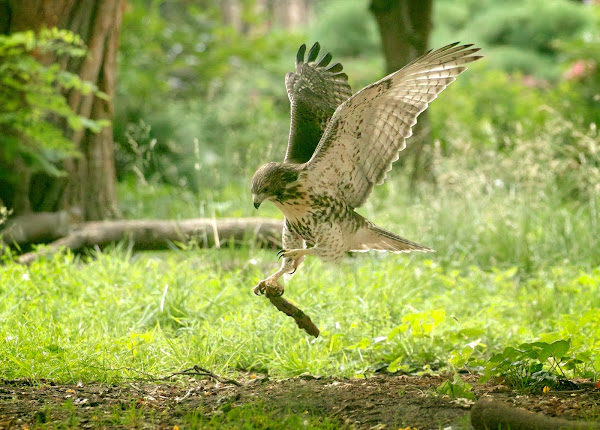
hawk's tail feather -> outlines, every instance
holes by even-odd
[[[401,237],[387,230],[372,224],[358,232],[357,237],[359,244],[353,251],[366,251],[370,250],[394,252],[395,253],[422,252],[436,252],[432,249]]]

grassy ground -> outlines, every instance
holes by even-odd
[[[454,169],[441,165],[439,189],[424,187],[410,193],[407,186],[393,176],[359,212],[383,226],[437,250],[434,254],[397,255],[365,254],[350,256],[338,267],[310,258],[287,284],[286,297],[298,303],[320,328],[321,336],[317,340],[298,330],[291,319],[276,311],[267,300],[250,293],[254,285],[277,268],[276,252],[251,248],[200,250],[191,247],[177,251],[131,254],[125,244],[80,256],[60,254],[24,267],[6,260],[0,272],[0,381],[31,381],[43,384],[117,384],[121,393],[131,380],[158,378],[199,364],[222,376],[245,378],[265,374],[275,379],[306,374],[342,378],[365,377],[383,371],[450,375],[450,383],[426,389],[433,396],[472,397],[471,386],[451,377],[459,371],[490,377],[500,375],[523,392],[533,387],[539,391],[553,380],[539,377],[598,379],[600,340],[600,222],[597,197],[565,198],[563,190],[553,189],[553,174],[537,188],[496,176],[501,169],[483,174],[462,168],[456,176],[448,176]],[[183,408],[179,403],[185,392],[174,393],[170,402],[151,408],[143,400],[120,399],[104,405],[104,416],[81,415],[61,388],[77,390],[76,385],[61,385],[60,400],[50,405],[39,405],[26,414],[31,425],[77,427],[83,418],[101,426],[183,422],[192,427],[273,428],[283,415],[289,427],[337,428],[342,423],[332,409],[325,413],[319,409],[293,410],[273,409],[272,404],[250,403],[229,408],[217,402],[209,415],[198,401]],[[227,188],[193,194],[155,186],[139,187],[122,184],[121,199],[129,217],[181,218],[203,216],[255,216],[244,177]],[[581,405],[579,417],[597,416],[598,412]],[[9,403],[26,391],[5,389]],[[264,216],[280,216],[270,204],[258,213]],[[390,417],[388,423],[410,425],[416,421]],[[156,418],[168,408],[171,419]],[[408,397],[407,405],[414,405],[420,397]],[[495,160],[482,161],[482,172]],[[357,405],[357,417],[368,404]],[[422,425],[436,427],[437,420]]]
[[[315,340],[298,331],[293,322],[274,310],[266,300],[253,296],[250,289],[262,276],[275,268],[273,253],[261,251],[195,251],[130,258],[124,251],[116,250],[96,255],[86,266],[71,256],[59,256],[51,261],[39,261],[29,268],[9,264],[2,272],[0,347],[0,378],[46,378],[59,381],[95,380],[108,382],[143,374],[158,376],[198,364],[218,372],[247,369],[284,377],[304,373],[346,376],[361,375],[387,362],[406,370],[485,364],[485,359],[507,346],[515,346],[525,341],[571,339],[573,351],[597,351],[600,341],[597,310],[600,305],[600,269],[588,271],[571,264],[536,270],[523,279],[515,269],[485,271],[473,266],[462,271],[446,270],[428,257],[401,258],[363,257],[349,260],[339,269],[311,262],[288,283],[286,295],[300,304],[322,330],[322,336]],[[585,369],[597,371],[594,362],[584,363]]]
[[[600,274],[597,235],[591,233],[593,207],[558,208],[553,212],[530,206],[501,206],[495,199],[476,205],[447,198],[430,207],[417,204],[391,209],[377,219],[378,206],[367,206],[364,213],[407,237],[437,248],[438,253],[413,256],[370,254],[348,257],[340,267],[309,260],[287,284],[286,297],[299,303],[323,332],[318,340],[307,337],[265,300],[251,294],[252,285],[277,268],[275,252],[256,249],[189,250],[131,256],[123,246],[81,257],[64,254],[23,267],[9,262],[0,271],[0,379],[43,378],[65,382],[88,380],[111,382],[147,374],[159,376],[198,364],[217,372],[254,371],[282,377],[303,374],[346,376],[364,375],[383,366],[406,371],[470,369],[481,370],[493,354],[524,342],[570,340],[570,353],[582,358],[571,375],[594,377],[599,370],[600,327],[596,310],[600,307]]]

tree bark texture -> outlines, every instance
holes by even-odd
[[[370,9],[377,22],[386,64],[386,74],[395,72],[427,51],[432,27],[432,12],[433,0],[371,0]],[[413,129],[413,136],[408,143],[406,151],[408,157],[412,158],[413,167],[411,175],[413,183],[421,179],[435,180],[432,170],[432,153],[430,124],[426,110],[419,116],[417,124]]]
[[[432,24],[432,0],[371,0],[370,9],[377,21],[386,63],[386,72],[391,74],[427,51]]]
[[[115,93],[116,58],[124,5],[122,0],[8,0],[8,21],[2,24],[10,33],[14,32],[56,27],[69,30],[79,35],[87,45],[89,53],[86,57],[62,62],[63,66],[83,79],[94,83],[111,98],[103,100],[93,95],[85,95],[73,90],[67,96],[70,107],[78,114],[96,120],[113,118],[114,110],[112,99]],[[63,165],[68,175],[66,179],[60,178],[37,177],[32,179],[32,208],[37,211],[51,211],[78,206],[86,220],[97,220],[111,218],[119,215],[116,192],[116,178],[114,162],[114,148],[112,126],[107,126],[96,134],[83,129],[69,134],[82,157],[67,160]]]

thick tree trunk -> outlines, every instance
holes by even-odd
[[[422,54],[427,51],[432,24],[432,0],[371,0],[370,9],[377,21],[382,42],[382,46],[386,62],[386,73],[391,73],[399,69]]]
[[[67,95],[69,104],[76,113],[95,120],[106,119],[111,120],[114,112],[112,98],[115,92],[116,57],[123,10],[123,0],[8,0],[8,23],[3,25],[11,32],[56,27],[69,30],[79,35],[89,48],[89,56],[62,64],[70,71],[76,73],[83,79],[97,84],[98,88],[109,96],[111,100],[103,100],[92,95],[84,95],[74,90]],[[32,181],[31,206],[35,211],[53,211],[70,207],[79,207],[85,220],[97,220],[111,218],[119,215],[115,185],[114,149],[112,127],[108,126],[97,134],[82,130],[71,134],[75,146],[82,156],[68,161],[63,165],[68,174],[67,178],[34,177]]]
[[[371,0],[370,9],[377,21],[386,63],[386,73],[391,73],[403,67],[410,62],[427,51],[432,25],[432,0]],[[413,129],[414,134],[407,146],[406,153],[413,161],[412,179],[413,183],[420,179],[435,180],[432,169],[432,150],[430,126],[426,110],[419,116],[417,125]]]

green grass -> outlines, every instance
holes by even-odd
[[[281,430],[298,428],[309,429],[337,429],[341,427],[340,423],[334,418],[323,417],[315,414],[308,411],[304,414],[292,411],[276,412],[269,407],[259,403],[255,403],[233,408],[227,404],[221,409],[221,412],[208,417],[198,410],[183,417],[184,425],[189,425],[194,428],[213,429],[266,429]]]
[[[314,429],[337,429],[341,427],[340,423],[334,419],[319,414],[307,411],[303,413],[290,410],[275,410],[261,402],[255,402],[245,405],[233,407],[230,403],[225,403],[216,412],[209,416],[201,407],[193,408],[185,408],[175,404],[173,412],[174,418],[159,409],[148,408],[136,400],[132,400],[114,405],[110,414],[102,411],[87,410],[84,414],[76,408],[71,400],[67,400],[62,403],[49,404],[35,413],[32,418],[32,428],[41,429],[75,429],[83,427],[103,428],[112,427],[136,428],[150,425],[165,428],[224,429],[270,429],[274,430],[295,428]]]
[[[442,213],[427,213],[422,223],[408,222],[412,238],[425,237],[424,242],[439,247],[436,254],[407,256],[401,255],[362,254],[348,259],[340,266],[327,265],[311,258],[287,284],[286,296],[300,304],[322,330],[321,338],[313,339],[297,329],[292,320],[275,310],[265,299],[251,294],[252,285],[277,268],[274,252],[255,249],[194,250],[130,255],[120,246],[84,259],[64,253],[26,267],[7,262],[0,273],[0,378],[46,378],[57,381],[118,381],[129,377],[160,376],[197,364],[217,372],[254,371],[281,377],[306,373],[345,376],[363,375],[383,365],[408,371],[462,368],[481,369],[489,357],[506,347],[535,340],[571,339],[573,352],[587,358],[574,372],[579,375],[592,375],[600,369],[600,316],[600,271],[593,256],[562,258],[561,237],[555,237],[556,251],[545,261],[542,257],[554,228],[549,215],[538,236],[526,236],[537,228],[508,234],[516,227],[500,225],[488,243],[480,235],[491,234],[472,227],[472,244],[455,219],[460,213],[449,213],[442,227],[450,231],[447,236],[436,236],[434,219],[442,219]],[[520,252],[511,248],[521,233],[532,250],[531,264],[507,264]],[[463,212],[463,216],[476,224],[483,221]],[[497,266],[491,265],[494,254],[500,260]],[[578,242],[594,240],[581,235]],[[420,212],[410,207],[406,213]]]
[[[401,167],[395,169],[385,186],[378,188],[361,213],[384,227],[436,249],[437,253],[408,255],[360,254],[346,259],[339,267],[310,258],[287,284],[286,297],[297,302],[321,328],[322,336],[316,340],[299,331],[291,319],[280,313],[265,300],[250,293],[254,285],[277,268],[276,252],[257,249],[186,250],[129,255],[125,245],[79,257],[63,253],[25,267],[7,261],[0,273],[0,378],[46,378],[57,381],[117,381],[127,378],[164,375],[198,364],[217,372],[256,371],[282,377],[304,373],[344,376],[364,375],[383,366],[411,372],[461,369],[482,370],[493,355],[522,342],[571,340],[570,354],[582,360],[569,375],[595,377],[600,370],[600,318],[596,312],[600,305],[600,230],[597,198],[566,199],[557,189],[551,172],[531,183],[511,181],[511,175],[528,177],[539,171],[504,174],[497,157],[481,160],[479,170],[471,171],[454,156],[437,166],[442,183],[439,190],[423,186],[409,193]],[[120,185],[121,199],[130,217],[181,218],[203,216],[281,216],[271,204],[256,212],[251,204],[246,177],[239,177],[223,189],[207,189],[195,194],[162,186],[132,187],[132,183]]]

